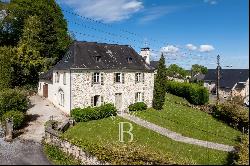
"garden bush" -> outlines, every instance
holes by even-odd
[[[241,106],[237,104],[229,102],[224,102],[226,103],[219,104],[213,107],[212,110],[212,115],[218,119],[219,119],[225,122],[231,126],[240,130],[241,131],[243,131],[243,127],[245,132],[246,131],[249,129],[249,110],[248,110]]]
[[[71,115],[77,123],[78,122],[84,122],[92,120],[102,119],[111,116],[115,116],[117,111],[113,104],[105,104],[98,107],[87,107],[82,109],[80,108],[76,108],[71,111]]]
[[[17,111],[9,111],[5,113],[4,113],[2,117],[2,121],[4,125],[6,123],[4,123],[7,118],[9,118],[13,117],[13,128],[16,129],[20,128],[22,125],[25,119],[25,116],[23,112]]]
[[[232,164],[239,165],[249,165],[249,135],[244,135],[239,139],[241,139],[239,144],[236,147],[237,150],[233,157],[234,163]]]
[[[129,111],[142,111],[147,109],[147,105],[143,102],[139,102],[129,105]]]
[[[198,105],[202,105],[206,104],[209,100],[209,94],[207,89],[206,88],[199,85],[192,83],[191,83],[183,82],[185,83],[173,81],[167,81],[166,84],[166,90],[167,92],[177,96],[182,97],[189,101],[191,104]]]
[[[28,101],[26,93],[24,91],[16,89],[5,89],[1,91],[0,92],[0,118],[5,112],[12,111],[20,111],[24,113],[27,111],[28,107]]]

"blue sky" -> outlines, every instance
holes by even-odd
[[[130,45],[139,52],[141,47],[149,46],[152,50],[152,60],[158,60],[162,51],[166,57],[166,61],[167,65],[175,63],[189,70],[191,65],[196,63],[204,65],[210,68],[216,68],[216,57],[219,53],[221,57],[221,63],[223,68],[232,65],[232,68],[249,68],[249,30],[249,17],[248,0],[57,0],[58,4],[62,7],[64,15],[68,22],[69,32],[74,33],[77,40],[105,42],[106,43],[114,43]]]

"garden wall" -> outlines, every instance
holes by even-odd
[[[55,130],[50,127],[46,127],[45,129],[45,133],[44,142],[58,147],[59,148],[64,152],[71,155],[76,159],[81,161],[83,165],[108,165],[108,163],[107,162],[99,161],[96,157],[92,155],[87,152],[83,151],[82,148],[79,147],[74,145],[67,141],[60,138],[57,130]]]

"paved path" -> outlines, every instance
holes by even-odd
[[[24,128],[25,132],[22,134],[20,136],[21,139],[30,140],[38,142],[41,142],[43,135],[44,137],[45,131],[44,133],[45,128],[44,126],[45,122],[49,120],[51,115],[52,117],[53,115],[53,119],[59,121],[63,121],[67,119],[66,115],[61,111],[55,107],[46,99],[36,95],[34,96],[32,96],[29,98],[31,102],[31,106],[27,112],[27,114],[31,119],[27,126],[27,127]]]
[[[180,134],[167,129],[154,124],[139,118],[133,115],[125,114],[122,114],[118,115],[137,124],[144,127],[154,131],[171,139],[175,141],[182,142],[190,144],[192,144],[204,147],[218,150],[230,152],[235,150],[233,146],[225,145],[217,143],[210,142],[196,139],[183,136]]]
[[[21,139],[15,139],[12,143],[6,142],[2,139],[4,138],[0,138],[0,165],[51,165],[51,164],[43,152],[43,149],[41,144],[36,142],[20,140]]]

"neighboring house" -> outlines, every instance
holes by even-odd
[[[38,91],[39,95],[46,97],[57,107],[69,114],[72,109],[77,107],[98,106],[104,103],[113,103],[120,113],[127,111],[130,104],[143,101],[150,107],[152,106],[154,79],[154,68],[149,65],[149,58],[150,54],[149,49],[141,49],[141,57],[132,47],[125,45],[121,45],[101,43],[91,42],[79,42],[75,41],[69,48],[65,56],[50,70],[46,73],[40,75],[39,86]]]
[[[224,98],[232,97],[237,96],[241,96],[244,100],[249,94],[249,69],[221,69],[220,74],[220,89],[219,94]],[[212,94],[216,94],[216,88],[217,70],[215,69],[208,69],[208,73],[204,75],[201,75],[197,76],[198,81],[199,80],[204,80],[204,86],[207,87]]]

